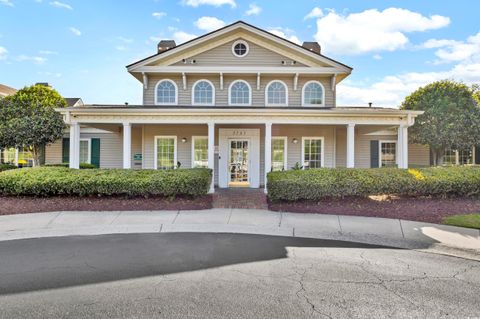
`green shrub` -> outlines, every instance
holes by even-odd
[[[117,195],[140,196],[161,196],[165,197],[186,196],[198,197],[208,193],[212,174],[210,169],[145,170],[99,169],[78,170],[59,167],[39,167],[37,168],[27,168],[9,171],[0,173],[0,194],[7,195],[43,196],[64,195],[73,195],[82,196],[99,195],[106,196]]]
[[[475,166],[449,167],[424,168],[404,170],[393,168],[363,169],[330,168],[276,172],[268,173],[268,198],[273,201],[289,201],[310,200],[315,201],[327,198],[339,198],[351,196],[362,197],[374,195],[425,196],[454,197],[463,197],[478,196],[480,192],[480,167]]]
[[[16,169],[18,167],[12,164],[0,164],[0,172],[8,170]]]
[[[62,167],[67,168],[69,167],[69,163],[56,163],[52,164],[46,164],[43,166],[48,167]],[[94,164],[84,163],[80,163],[79,168],[82,169],[93,169],[97,168]]]

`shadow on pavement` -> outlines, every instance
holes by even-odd
[[[9,241],[0,243],[0,294],[7,294],[66,287],[150,276],[183,272],[235,264],[286,258],[287,254],[286,246],[299,247],[369,248],[373,249],[386,247],[349,242],[256,235],[232,234],[183,233],[158,234],[132,234],[49,238]]]

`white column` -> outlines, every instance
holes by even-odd
[[[271,150],[272,146],[272,123],[267,122],[266,124],[265,122],[265,146],[264,167],[265,171],[264,178],[264,190],[266,194],[267,192],[267,175],[271,170],[271,166],[272,160],[271,156],[272,154]]]
[[[215,148],[214,144],[215,140],[215,123],[213,122],[209,122],[208,125],[208,166],[212,171],[212,179],[210,188],[209,193],[214,193],[214,187],[215,167],[215,154],[214,150]]]
[[[402,168],[407,169],[408,169],[408,126],[402,126]]]
[[[399,126],[397,132],[397,152],[396,157],[397,157],[396,161],[398,169],[399,168],[403,168],[403,155],[402,157],[403,151],[403,131],[402,126]]]
[[[80,125],[75,122],[70,124],[70,140],[69,161],[69,167],[75,169],[79,169],[80,163]]]
[[[131,124],[127,122],[126,122],[124,123],[123,124],[123,168],[126,169],[131,169]]]
[[[355,144],[355,124],[348,124],[347,129],[347,168],[354,168],[355,166],[354,162],[355,156],[354,152]]]

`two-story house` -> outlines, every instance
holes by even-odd
[[[240,21],[177,46],[174,41],[160,41],[156,54],[127,66],[127,71],[143,84],[143,105],[86,105],[59,110],[70,127],[70,135],[46,149],[46,163],[69,162],[71,168],[78,168],[81,162],[93,163],[102,168],[149,169],[166,169],[198,167],[210,167],[215,177],[211,188],[244,187],[258,188],[265,185],[266,173],[272,170],[287,170],[297,166],[306,169],[325,167],[365,167],[396,166],[407,169],[408,165],[429,166],[429,151],[427,147],[408,144],[408,129],[421,112],[369,107],[336,107],[336,86],[351,73],[352,68],[323,55],[317,42],[306,42],[301,46]]]

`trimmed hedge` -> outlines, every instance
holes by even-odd
[[[0,164],[0,172],[8,170],[16,169],[17,167],[17,166],[10,164]]]
[[[97,168],[96,165],[87,163],[80,163],[79,166],[80,169],[93,169]],[[58,163],[54,164],[46,164],[42,166],[49,167],[62,167],[67,168],[69,167],[69,163]]]
[[[365,197],[373,195],[426,196],[453,197],[471,197],[480,195],[480,166],[464,166],[462,167],[444,167],[411,169],[405,170],[394,168],[360,169],[329,168],[306,170],[272,172],[268,174],[267,186],[269,199],[273,201],[292,201],[307,200],[316,201],[327,198],[339,198],[352,196]]]
[[[186,196],[198,197],[208,193],[212,174],[210,169],[145,170],[97,169],[79,170],[57,167],[40,167],[36,168],[25,168],[0,173],[0,194],[7,195],[30,196],[43,196],[66,195],[88,196],[92,195],[103,196],[121,195],[136,196],[161,196],[165,197]]]

